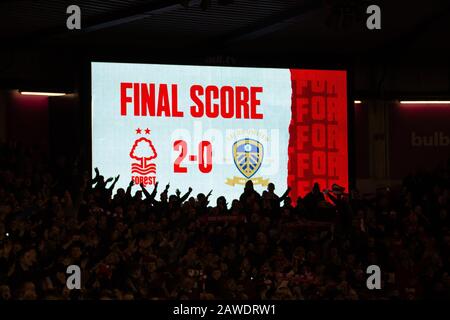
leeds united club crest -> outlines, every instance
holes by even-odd
[[[226,184],[233,186],[237,184],[245,184],[247,180],[248,180],[254,176],[260,168],[263,161],[264,155],[264,148],[262,144],[258,141],[250,138],[247,138],[236,141],[233,145],[232,150],[234,162],[236,166],[239,171],[245,178],[238,177],[228,178]],[[263,179],[260,177],[251,179],[254,184],[260,184],[264,186],[268,184],[268,179]]]

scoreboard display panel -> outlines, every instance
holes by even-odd
[[[92,168],[98,167],[104,177],[121,176],[115,188],[126,188],[131,180],[135,184],[142,184],[151,191],[157,181],[161,190],[170,182],[170,194],[179,189],[182,193],[191,187],[194,195],[213,191],[211,200],[224,195],[229,203],[239,197],[247,181],[252,180],[255,190],[260,192],[266,189],[269,183],[273,183],[280,194],[290,185],[293,199],[310,191],[314,183],[318,182],[322,188],[329,188],[335,183],[348,189],[347,71],[201,66],[93,62],[91,66]]]

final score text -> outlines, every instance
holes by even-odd
[[[263,88],[256,86],[223,86],[219,87],[214,85],[203,86],[199,85],[191,85],[189,92],[190,98],[193,104],[190,107],[190,115],[195,118],[208,117],[206,118],[243,119],[263,119],[263,114],[259,109],[261,102],[259,95],[263,92]],[[129,107],[132,108],[134,116],[168,117],[184,117],[184,112],[178,104],[178,84],[135,83],[127,82],[120,83],[120,106],[121,116],[127,116]]]

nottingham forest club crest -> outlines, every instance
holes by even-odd
[[[138,137],[134,142],[130,151],[129,155],[132,160],[131,167],[131,171],[132,179],[135,184],[154,185],[156,181],[156,164],[151,161],[157,157],[157,152],[153,144],[152,140],[146,137]],[[150,135],[150,129],[142,130],[139,127],[136,131],[136,134],[140,135],[144,131],[146,135]]]
[[[250,179],[255,184],[259,184],[263,186],[267,186],[269,182],[269,179],[264,179],[261,177],[252,178],[258,171],[262,164],[264,156],[264,146],[258,141],[250,138],[246,138],[237,141],[233,144],[232,149],[233,157],[235,165],[239,171],[245,178],[239,177],[227,178],[226,184],[233,186],[237,184],[243,185]]]

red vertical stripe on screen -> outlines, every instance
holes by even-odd
[[[291,69],[292,101],[291,105],[292,111],[292,117],[289,129],[290,136],[288,152],[289,156],[288,171],[288,184],[292,189],[291,196],[295,202],[297,196],[304,196],[312,187],[315,182],[319,182],[321,189],[330,188],[335,183],[348,189],[348,143],[347,120],[347,96],[346,71],[328,71]]]

